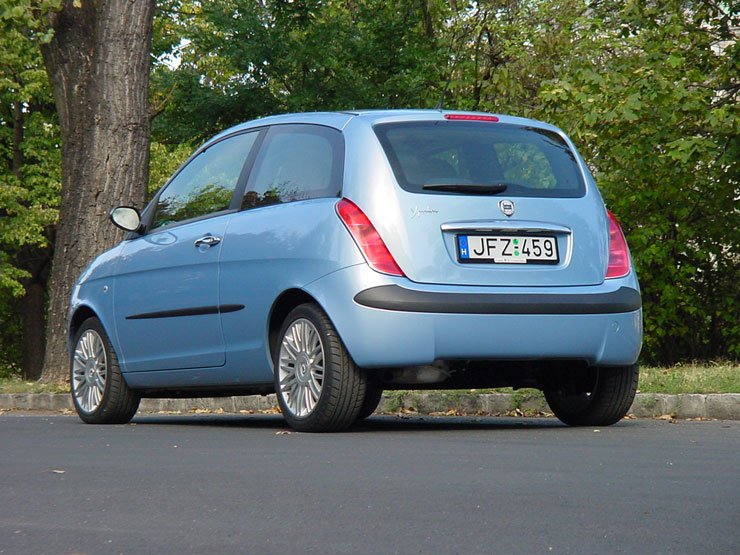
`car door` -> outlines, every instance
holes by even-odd
[[[128,372],[214,367],[224,365],[224,343],[219,313],[242,309],[239,305],[220,306],[218,291],[218,263],[227,224],[234,211],[234,192],[244,176],[245,164],[259,132],[255,131],[228,137],[208,146],[191,159],[159,193],[145,213],[146,234],[126,242],[123,250],[114,292],[114,313],[124,369]]]
[[[305,124],[289,124],[270,127],[256,156],[240,205],[242,211],[231,219],[220,259],[220,299],[226,305],[245,304],[245,310],[222,313],[228,365],[238,371],[241,380],[253,383],[272,382],[272,366],[265,343],[267,324],[273,304],[278,296],[287,289],[299,287],[340,268],[324,250],[328,242],[327,230],[341,225],[334,208],[341,191],[344,159],[344,145],[341,131],[328,127]]]

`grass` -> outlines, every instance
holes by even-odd
[[[729,362],[717,362],[717,363],[677,365],[670,367],[659,367],[641,366],[638,393],[684,394],[740,393],[740,365]],[[500,388],[491,390],[477,390],[481,392],[493,392],[512,393],[512,388]],[[517,390],[525,394],[537,394],[537,390],[529,389]]]
[[[681,364],[670,367],[659,367],[641,366],[640,371],[640,378],[638,388],[638,393],[682,394],[687,393],[709,394],[716,393],[740,393],[740,364],[729,362],[712,362],[704,364]],[[511,388],[495,388],[497,389],[454,390],[459,393],[508,393],[520,397],[542,395],[537,389],[521,389],[515,391]],[[435,393],[452,393],[449,391],[441,390]],[[392,392],[401,396],[408,392]]]
[[[69,385],[57,383],[48,384],[37,382],[28,382],[24,381],[18,377],[13,376],[7,377],[0,377],[0,394],[27,393],[69,393]]]
[[[642,367],[638,391],[642,393],[661,393],[670,394],[693,393],[740,393],[740,364],[723,362],[719,363],[677,365],[669,368],[653,367]],[[25,382],[16,376],[0,375],[0,394],[17,393],[69,393],[68,384],[44,384],[37,382]],[[512,388],[501,388],[497,389],[475,390],[480,393],[497,392],[512,393]],[[516,394],[538,394],[537,390],[521,390]],[[389,392],[397,395],[399,403],[406,392]],[[458,393],[470,393],[470,390],[462,390]],[[447,390],[447,394],[455,394]]]
[[[690,364],[673,366],[668,368],[654,367],[642,367],[641,371],[638,391],[645,393],[663,393],[670,394],[693,393],[740,393],[740,365],[731,363],[711,363],[707,365]]]

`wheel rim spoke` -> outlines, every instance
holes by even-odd
[[[279,384],[279,392],[288,410],[294,415],[300,417],[308,416],[315,408],[320,398],[322,390],[324,373],[324,353],[320,335],[314,324],[307,319],[301,318],[293,321],[284,334],[281,341],[277,368]]]
[[[99,334],[92,329],[88,329],[80,337],[75,348],[72,364],[72,386],[73,394],[80,409],[87,413],[91,413],[98,409],[104,397],[107,378],[107,358],[103,341]]]
[[[311,394],[311,402],[314,403],[318,401],[321,392],[317,385],[315,380],[311,380],[309,383],[309,387],[307,388],[310,392]]]
[[[294,373],[290,373],[280,380],[281,390],[284,391],[292,391],[296,378]]]
[[[285,358],[294,361],[296,360],[299,350],[295,345],[293,338],[286,337],[286,340],[284,341],[285,353]]]

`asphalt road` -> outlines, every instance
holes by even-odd
[[[90,426],[65,416],[22,416],[0,415],[0,554],[195,553],[213,555],[232,553],[472,554],[479,553],[635,553],[740,554],[740,422],[677,422],[628,419],[610,428],[568,429],[553,419],[376,417],[349,433],[326,435],[289,433],[278,416],[140,416],[127,426]]]

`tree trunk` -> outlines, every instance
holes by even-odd
[[[28,272],[31,277],[22,281],[26,292],[17,305],[22,327],[21,348],[21,368],[23,379],[31,381],[37,380],[41,377],[45,348],[44,317],[46,284],[48,276],[48,263],[51,249],[25,245],[16,256],[19,268]],[[14,121],[12,171],[19,181],[23,180],[24,159],[22,150],[25,120],[23,105],[19,100],[13,103]]]
[[[13,103],[14,120],[13,133],[13,144],[12,173],[20,180],[22,180],[23,152],[21,148],[24,138],[24,117],[22,104],[19,100]]]
[[[427,38],[434,40],[435,38],[434,26],[428,3],[428,0],[421,0],[419,2],[422,14],[424,27]]]
[[[49,245],[42,247],[35,245],[26,245],[22,247],[16,256],[17,266],[28,273],[29,277],[22,280],[25,290],[25,294],[19,301],[17,311],[20,317],[22,333],[21,340],[21,368],[23,378],[27,380],[38,380],[41,376],[46,346],[45,337],[45,299],[52,255],[53,231],[50,227],[46,232],[49,239]]]
[[[44,284],[38,281],[33,281],[26,284],[26,292],[20,304],[20,314],[22,322],[22,372],[24,380],[33,381],[37,380],[41,377],[45,351],[44,330],[44,311],[45,289]]]
[[[66,346],[66,314],[72,286],[83,269],[98,254],[120,240],[121,234],[106,220],[109,209],[119,204],[143,205],[148,177],[150,129],[148,102],[148,76],[154,0],[65,0],[61,9],[48,18],[55,35],[50,43],[41,48],[53,90],[60,121],[62,144],[62,193],[50,283],[50,303],[47,321],[47,344],[43,373],[44,381],[62,381],[66,375],[68,362]]]

